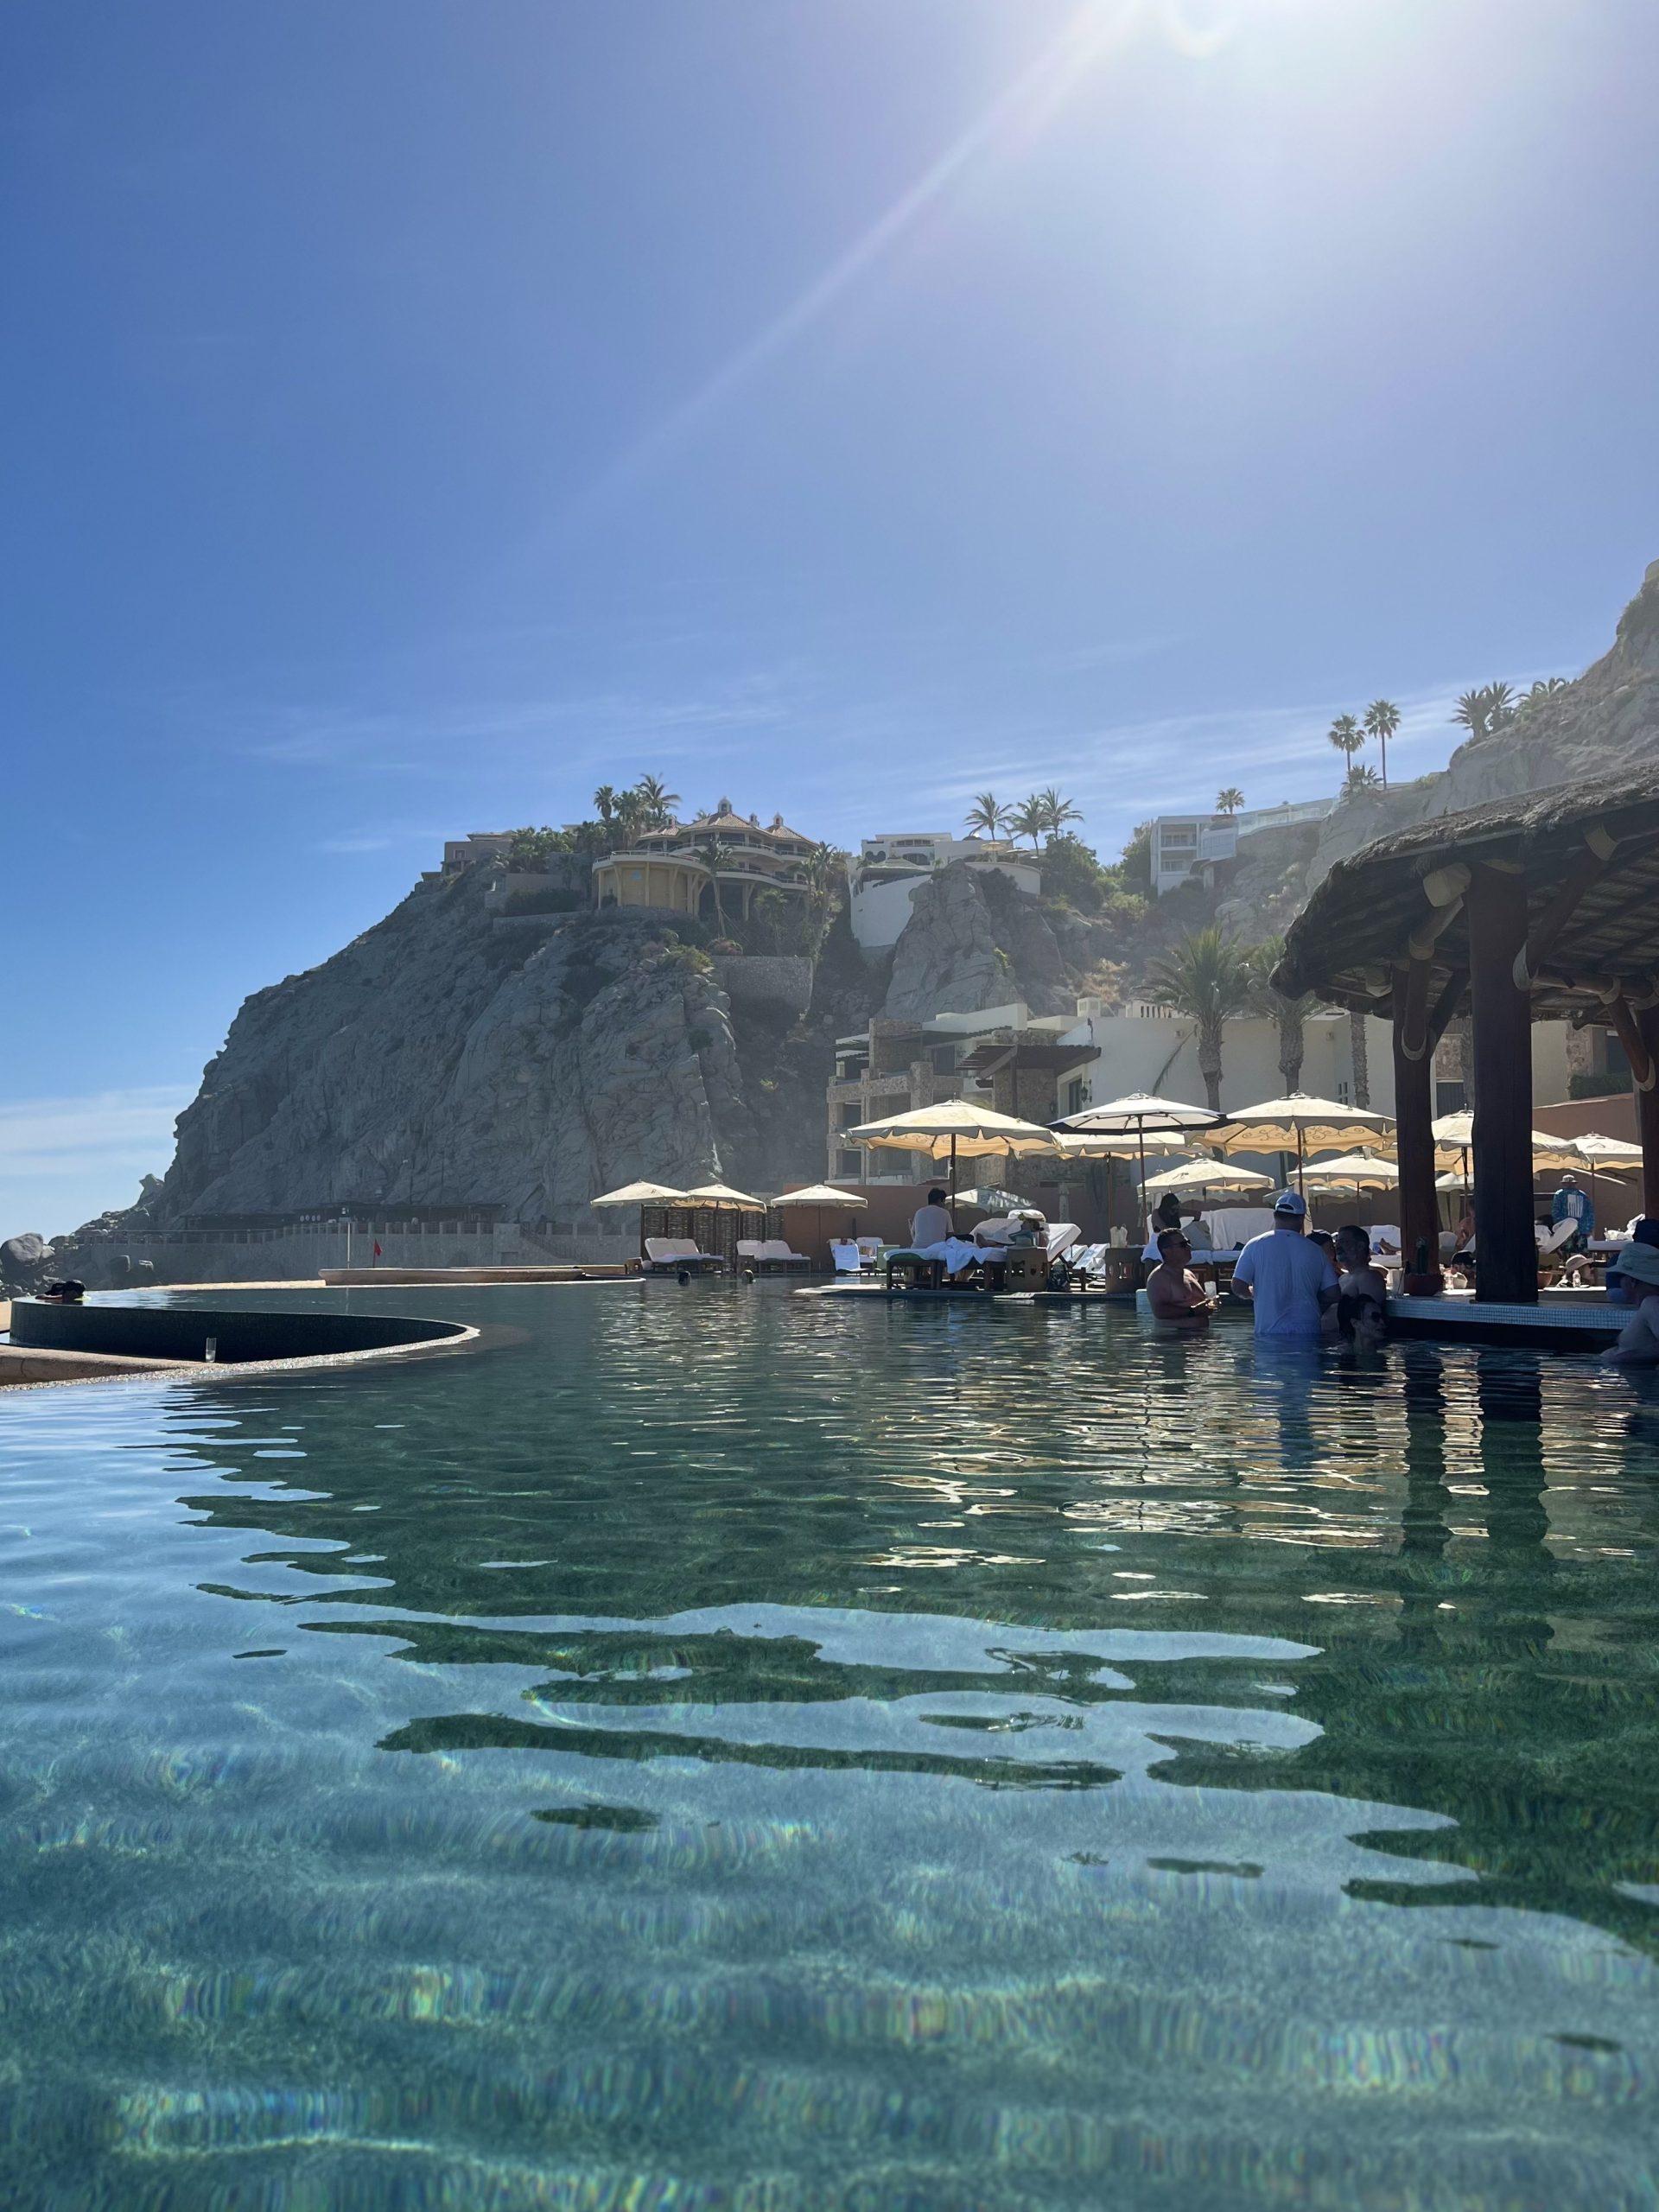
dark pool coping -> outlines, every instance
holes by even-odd
[[[216,1386],[228,1382],[335,1370],[353,1370],[364,1365],[493,1350],[526,1340],[527,1332],[505,1325],[459,1325],[453,1333],[424,1343],[366,1348],[346,1352],[302,1355],[286,1358],[219,1363],[202,1361],[124,1361],[118,1371],[22,1381],[0,1387],[0,1407],[16,1393],[73,1388],[189,1383],[209,1380]],[[33,1357],[47,1357],[51,1348],[17,1347]],[[97,1356],[70,1352],[67,1360]]]

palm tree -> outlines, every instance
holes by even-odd
[[[605,783],[595,791],[593,802],[600,820],[607,825],[611,823],[616,810],[617,795],[613,786]]]
[[[1069,823],[1083,821],[1082,810],[1068,799],[1063,798],[1055,786],[1049,786],[1035,796],[1041,810],[1043,829],[1046,835],[1052,836],[1061,834]]]
[[[1249,1003],[1252,1010],[1276,1022],[1279,1039],[1278,1064],[1287,1095],[1299,1090],[1305,1052],[1305,1020],[1316,1001],[1312,993],[1288,999],[1274,988],[1269,978],[1286,954],[1283,937],[1273,937],[1253,947],[1247,957],[1249,974]]]
[[[1512,689],[1507,683],[1495,682],[1459,695],[1452,719],[1454,723],[1469,728],[1472,738],[1482,738],[1512,722],[1516,712]]]
[[[1397,704],[1385,698],[1377,698],[1366,708],[1362,727],[1366,735],[1378,740],[1381,752],[1382,787],[1387,788],[1387,744],[1389,738],[1398,732],[1402,718]]]
[[[1569,687],[1569,680],[1559,675],[1545,679],[1534,680],[1526,695],[1526,701],[1529,702],[1551,696]]]
[[[1215,812],[1232,817],[1244,804],[1244,795],[1240,788],[1227,785],[1217,793],[1215,802]]]
[[[1250,997],[1251,976],[1248,956],[1216,925],[1187,935],[1173,952],[1159,957],[1149,966],[1149,995],[1154,1001],[1193,1020],[1198,1062],[1211,1110],[1219,1112],[1223,1037],[1225,1021],[1243,1010]]]
[[[848,854],[822,841],[811,848],[803,865],[809,890],[810,933],[812,955],[816,957],[828,930],[834,885],[838,872],[845,868]]]
[[[1328,742],[1344,754],[1345,763],[1351,769],[1354,754],[1363,747],[1367,740],[1356,718],[1351,715],[1344,715],[1334,720],[1328,733]]]
[[[1367,791],[1383,788],[1382,781],[1376,770],[1365,764],[1357,764],[1350,766],[1344,779],[1344,790],[1351,793]]]
[[[669,827],[674,817],[673,810],[682,803],[681,795],[667,791],[661,779],[648,774],[641,776],[634,787],[649,817],[647,826],[655,829]]]
[[[1007,818],[1006,827],[1014,836],[1031,836],[1035,852],[1047,821],[1041,794],[1030,794]]]
[[[976,795],[964,820],[965,825],[975,836],[982,834],[995,840],[1002,832],[1009,810],[1001,804],[991,792],[987,791]]]
[[[647,825],[647,810],[645,800],[637,787],[623,791],[616,798],[614,808],[614,823],[621,847],[631,847],[639,832]]]
[[[727,934],[720,882],[720,871],[732,857],[732,849],[715,835],[696,848],[696,856],[708,871],[713,887],[717,933],[722,938]]]

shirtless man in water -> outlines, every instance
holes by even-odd
[[[1166,1321],[1207,1321],[1215,1309],[1216,1300],[1188,1268],[1192,1249],[1184,1231],[1166,1228],[1157,1239],[1160,1260],[1146,1283],[1150,1308],[1154,1318]]]

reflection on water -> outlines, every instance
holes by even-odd
[[[1400,1347],[1372,1364],[1255,1351],[1236,1326],[1177,1342],[1118,1314],[857,1308],[736,1286],[442,1294],[445,1313],[515,1323],[526,1339],[499,1352],[349,1375],[14,1395],[0,1405],[6,1724],[0,1767],[0,2110],[14,2201],[33,2204],[834,2207],[1652,2204],[1659,1854],[1654,1578],[1659,1406],[1629,1378],[1564,1360]]]

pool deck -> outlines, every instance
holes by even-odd
[[[887,1289],[881,1282],[840,1281],[803,1287],[793,1294],[802,1297],[847,1299],[887,1303],[949,1303],[986,1307],[1012,1304],[1068,1309],[1092,1305],[1114,1305],[1128,1311],[1134,1300],[1120,1293],[1077,1290],[1056,1291],[997,1292],[964,1287]]]
[[[1434,1297],[1389,1296],[1387,1312],[1389,1333],[1405,1338],[1554,1350],[1571,1353],[1595,1353],[1613,1344],[1631,1316],[1629,1309],[1608,1305],[1596,1293],[1544,1289],[1536,1304],[1481,1302],[1469,1292],[1449,1291]]]

